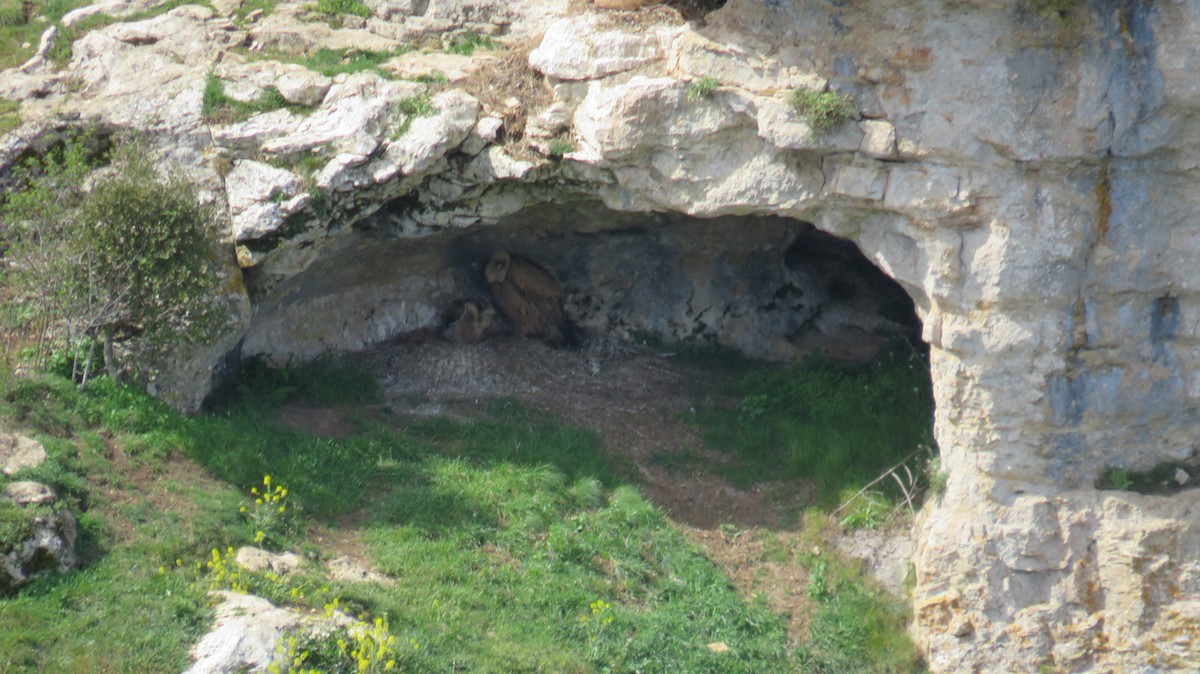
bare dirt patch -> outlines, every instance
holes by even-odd
[[[788,633],[793,646],[806,642],[808,638],[808,571],[791,560],[793,552],[800,543],[800,535],[789,532],[775,532],[765,529],[736,530],[727,528],[714,530],[683,527],[683,531],[696,544],[705,551],[708,557],[721,568],[744,596],[762,598],[769,608],[787,619]]]
[[[278,419],[282,426],[290,429],[304,432],[319,437],[341,437],[347,435],[353,430],[348,423],[342,410],[316,406],[304,403],[293,403],[288,405],[280,412]]]

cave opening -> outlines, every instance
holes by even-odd
[[[779,525],[767,494],[790,490],[793,503],[834,508],[894,464],[932,459],[932,388],[920,321],[909,293],[864,256],[856,244],[821,231],[811,223],[777,216],[692,217],[676,213],[618,213],[594,202],[537,205],[484,225],[433,231],[412,225],[409,201],[380,209],[337,250],[261,293],[256,319],[243,343],[242,354],[285,364],[329,352],[350,352],[384,384],[390,410],[407,416],[472,415],[496,399],[515,400],[575,425],[594,430],[655,501],[690,524]],[[556,348],[536,339],[520,339],[490,293],[484,268],[497,251],[520,256],[542,268],[562,285],[562,308],[578,340],[571,348]],[[492,310],[493,319],[471,340],[447,340],[448,311],[467,302]],[[885,479],[870,491],[886,494],[893,505],[923,487]]]

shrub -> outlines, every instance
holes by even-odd
[[[815,131],[828,131],[848,120],[857,113],[852,97],[846,94],[832,91],[818,91],[801,86],[789,92],[788,101],[803,117],[808,125]]]
[[[103,337],[104,359],[110,373],[119,377],[120,368],[111,348],[119,337],[141,335],[156,341],[180,339],[204,342],[220,327],[219,282],[215,212],[200,202],[195,186],[181,175],[159,176],[144,144],[131,140],[118,145],[112,152],[110,169],[86,192],[83,184],[91,164],[84,140],[76,139],[37,166],[27,167],[27,176],[40,167],[41,175],[30,180],[26,189],[10,196],[2,211],[8,222],[4,234],[15,269],[14,288],[45,325],[63,325],[46,335],[55,341],[50,350],[68,350],[77,336]]]
[[[575,145],[571,140],[564,138],[556,138],[551,140],[547,147],[547,154],[552,158],[559,159],[575,150]]]
[[[454,38],[447,50],[450,53],[470,56],[477,48],[490,49],[495,48],[496,44],[492,39],[485,35],[473,31],[469,31]]]
[[[689,101],[694,102],[710,98],[719,85],[719,81],[711,77],[705,77],[693,80],[688,84],[686,96]]]

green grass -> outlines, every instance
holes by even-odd
[[[712,95],[719,85],[719,81],[711,77],[703,77],[689,82],[686,94],[688,101],[695,102],[711,98]]]
[[[561,159],[567,154],[575,151],[576,147],[573,141],[568,138],[554,138],[549,143],[546,151],[548,156],[555,159]]]
[[[427,92],[420,95],[403,98],[396,102],[396,110],[403,119],[393,134],[393,138],[398,138],[406,134],[415,118],[435,115],[438,111],[431,103],[431,95]]]
[[[344,17],[353,16],[365,18],[370,16],[370,10],[366,5],[358,0],[317,0],[317,4],[306,6],[322,15],[330,27],[339,28],[343,25]]]
[[[801,671],[834,674],[896,674],[923,671],[919,653],[903,631],[910,617],[908,610],[890,599],[883,591],[861,581],[862,571],[860,562],[847,563],[830,555],[827,549],[819,546],[813,550],[823,550],[821,556],[809,553],[802,556],[801,561],[809,570],[808,594],[814,605],[810,626],[811,640],[797,651],[797,659],[801,665]],[[823,515],[806,517],[809,530],[827,526],[820,523]]]
[[[853,98],[846,94],[832,91],[819,91],[802,87],[798,87],[790,92],[787,100],[805,120],[812,130],[818,132],[829,131],[852,118],[857,112]]]
[[[17,66],[33,56],[42,32],[61,19],[63,15],[75,8],[89,3],[82,0],[57,0],[50,2],[36,2],[31,6],[32,12],[27,16],[25,2],[21,0],[0,0],[0,70]],[[39,20],[37,16],[44,16],[46,21]]]
[[[20,125],[21,121],[19,113],[19,102],[4,99],[0,99],[0,135],[4,134]]]
[[[261,18],[264,18],[272,14],[275,8],[275,0],[242,0],[234,15],[234,23],[240,27],[246,28],[247,18],[251,13],[261,10],[262,12]]]
[[[923,445],[931,446],[932,422],[932,396],[928,365],[925,360],[901,344],[887,350],[868,366],[856,368],[817,357],[787,368],[757,366],[728,383],[720,393],[737,401],[734,405],[697,406],[693,423],[709,447],[728,453],[735,461],[727,470],[728,478],[742,486],[770,480],[808,479],[819,488],[818,504],[834,507],[845,490],[861,487]]]
[[[256,114],[287,108],[286,109],[302,112],[309,112],[313,108],[288,102],[274,86],[266,87],[254,101],[245,102],[231,98],[225,93],[224,82],[211,71],[206,78],[202,99],[202,115],[206,121],[214,123],[232,123],[245,120]]]
[[[378,51],[351,49],[347,50],[319,49],[294,61],[310,69],[330,77],[345,73],[372,71],[384,77],[391,77],[390,73],[381,69],[380,66],[395,57],[410,52],[411,48],[401,45],[390,51]]]
[[[448,53],[470,56],[477,49],[481,48],[486,50],[496,48],[497,43],[488,36],[473,31],[469,31],[455,37],[447,49]]]
[[[305,521],[337,526],[352,511],[362,526],[362,541],[376,569],[398,579],[394,585],[329,583],[311,569],[285,581],[247,573],[235,581],[273,600],[318,608],[335,596],[350,613],[385,619],[402,648],[408,672],[795,672],[917,671],[903,631],[904,612],[861,584],[857,570],[812,566],[823,584],[810,645],[790,645],[783,617],[739,595],[724,574],[687,541],[628,481],[634,471],[607,462],[595,433],[558,422],[511,399],[494,400],[474,421],[396,418],[383,411],[381,391],[372,376],[337,360],[281,371],[252,363],[199,417],[185,418],[139,392],[98,379],[84,391],[57,377],[17,378],[0,397],[0,419],[45,439],[52,460],[29,475],[51,482],[81,513],[86,568],[65,578],[40,581],[0,602],[0,671],[182,671],[188,647],[208,628],[211,615],[203,596],[216,576],[200,565],[212,549],[248,543],[254,532],[239,508],[268,473],[274,485],[284,485],[300,523],[276,544],[326,555],[305,538]],[[279,410],[296,401],[341,409],[350,432],[326,439],[289,429],[277,421]],[[173,472],[195,461],[207,475],[202,482]],[[336,662],[336,648],[326,642],[313,657]],[[149,493],[169,494],[176,507],[162,507]],[[112,462],[113,447],[120,447],[128,467]],[[781,564],[799,561],[780,549]],[[727,653],[708,648],[714,642],[728,645]],[[0,533],[12,518],[0,517]]]

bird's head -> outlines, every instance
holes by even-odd
[[[511,255],[506,252],[498,252],[494,253],[485,270],[485,276],[488,283],[502,283],[507,279],[508,271],[511,260]]]

